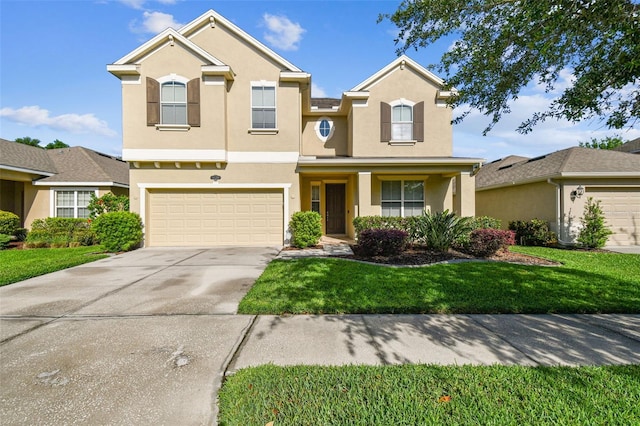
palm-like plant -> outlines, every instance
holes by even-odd
[[[453,212],[445,211],[438,213],[423,212],[423,215],[416,219],[415,228],[416,226],[416,235],[418,242],[425,244],[434,250],[441,252],[446,252],[456,240],[471,230],[471,225],[468,218],[464,217],[459,217]]]

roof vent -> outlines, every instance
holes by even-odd
[[[543,156],[536,157],[528,160],[527,163],[533,162],[546,158],[546,155],[541,155]]]
[[[514,165],[512,164],[508,164],[510,165],[503,166],[498,168],[498,170],[503,170],[509,168],[510,168]]]

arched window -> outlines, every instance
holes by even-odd
[[[169,81],[161,84],[161,124],[187,124],[187,92],[185,84],[175,81]]]
[[[391,136],[392,140],[404,141],[405,140],[413,140],[413,107],[405,104],[400,104],[392,107],[392,115]]]

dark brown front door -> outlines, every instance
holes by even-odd
[[[326,184],[326,234],[345,234],[345,184]]]

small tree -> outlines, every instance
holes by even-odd
[[[600,201],[589,197],[584,209],[584,215],[581,219],[583,226],[579,233],[578,242],[583,246],[589,248],[600,248],[604,246],[612,232],[605,224],[605,218],[604,213],[600,205]]]
[[[322,219],[319,213],[312,211],[301,211],[293,214],[290,223],[290,227],[292,235],[291,240],[291,244],[296,247],[304,248],[316,245],[319,241],[322,235]]]

